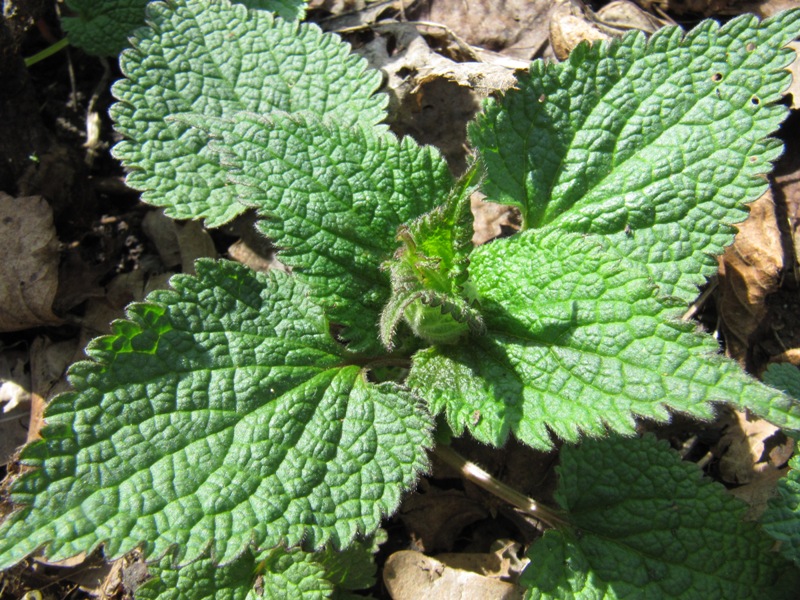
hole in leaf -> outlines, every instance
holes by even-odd
[[[751,52],[755,50],[756,46],[757,45],[753,42],[748,42],[745,47],[748,52]]]
[[[753,96],[751,99],[751,103],[755,106],[757,106],[760,104],[760,100],[757,96]]]
[[[717,82],[721,81],[723,77],[723,76],[721,73],[717,72],[712,75],[712,81]]]

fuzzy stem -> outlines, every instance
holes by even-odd
[[[439,444],[434,450],[434,454],[450,466],[456,469],[466,479],[507,502],[527,514],[553,528],[557,528],[568,523],[560,516],[556,510],[548,508],[540,504],[497,479],[493,476],[455,451],[451,446]]]

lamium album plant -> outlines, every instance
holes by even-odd
[[[229,260],[199,260],[194,275],[175,275],[168,291],[156,291],[85,349],[89,359],[70,368],[71,390],[50,402],[42,439],[21,451],[26,472],[14,482],[9,497],[16,507],[0,528],[0,568],[10,567],[37,551],[54,561],[100,548],[109,560],[139,548],[154,578],[136,592],[140,598],[343,598],[373,583],[372,555],[381,540],[381,525],[429,467],[430,452],[452,456],[448,440],[464,435],[498,448],[512,437],[535,449],[560,448],[556,507],[538,507],[547,531],[530,546],[521,584],[529,598],[791,598],[798,588],[797,489],[785,484],[762,524],[743,520],[745,507],[653,436],[637,436],[638,421],[667,422],[672,412],[711,420],[716,403],[747,410],[795,434],[800,430],[800,406],[790,396],[747,375],[695,324],[681,319],[754,201],[768,188],[766,176],[783,147],[773,135],[789,111],[781,102],[794,52],[786,46],[800,34],[800,10],[788,11],[766,20],[741,15],[724,25],[705,20],[688,33],[677,27],[579,47],[560,65],[537,60],[508,93],[487,102],[468,130],[474,156],[465,174],[454,180],[440,152],[390,132],[380,75],[339,38],[302,21],[304,6],[296,0],[232,4],[226,0],[172,0],[148,4],[146,25],[135,30],[119,61],[124,78],[114,85],[113,125],[124,139],[113,150],[144,200],[177,219],[199,219],[216,228],[252,209],[290,272],[257,273]],[[470,195],[477,190],[520,211],[521,231],[474,248]]]

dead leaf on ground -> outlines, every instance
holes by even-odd
[[[409,20],[428,21],[444,24],[454,31],[470,45],[497,51],[509,56],[527,61],[540,55],[547,46],[549,16],[552,0],[508,0],[501,2],[494,0],[431,0],[424,2],[420,2],[405,11]]]
[[[142,227],[145,233],[153,242],[165,267],[169,270],[175,270],[179,265],[184,273],[194,274],[194,263],[197,258],[206,257],[217,258],[216,250],[212,239],[207,231],[199,221],[176,221],[166,216],[161,209],[148,212],[142,223]]]
[[[30,385],[30,375],[27,371],[27,351],[22,347],[4,350],[0,355],[0,465],[4,465],[11,461],[19,447],[23,445],[27,438],[27,425],[31,402]]]
[[[639,0],[639,2],[645,10],[668,12],[679,15],[690,13],[706,16],[713,16],[723,14],[730,14],[731,6],[735,4],[739,0]]]
[[[44,423],[44,411],[47,403],[57,394],[68,389],[66,375],[68,367],[85,356],[77,338],[55,342],[44,336],[35,339],[30,350],[31,404],[27,442],[39,439],[41,429]]]
[[[427,556],[419,552],[406,550],[392,554],[386,562],[383,572],[383,580],[393,600],[417,600],[421,598],[434,598],[438,600],[461,600],[465,598],[483,598],[501,600],[517,600],[523,598],[523,590],[514,584],[504,581],[495,576],[483,575],[471,570],[467,570],[448,564],[447,560],[455,560],[454,564],[464,566],[468,565],[480,571],[495,573],[500,572],[503,559],[494,553],[478,555],[444,555],[436,558]]]
[[[750,337],[758,328],[767,313],[765,303],[767,296],[775,292],[780,286],[781,274],[784,265],[780,231],[777,221],[772,193],[769,191],[750,206],[750,214],[747,220],[737,226],[739,231],[733,244],[727,248],[720,259],[719,282],[717,303],[722,329],[725,335],[727,354],[745,365],[748,350],[751,346]]]
[[[471,197],[471,209],[474,219],[473,227],[474,231],[472,239],[473,244],[478,246],[496,238],[507,232],[512,232],[518,230],[520,226],[519,212],[514,207],[484,201],[485,195],[480,192],[474,192]]]
[[[785,10],[797,7],[800,3],[796,0],[755,0],[751,1],[733,0],[636,0],[644,9],[660,12],[666,11],[679,15],[691,13],[705,17],[717,18],[721,16],[734,15],[753,13],[763,18],[767,18]]]
[[[0,191],[0,255],[3,259],[0,263],[0,332],[16,331],[41,326],[61,324],[61,320],[51,311],[58,285],[59,244],[53,223],[52,211],[46,200],[40,196],[14,198]]]
[[[434,552],[452,549],[463,530],[470,525],[489,517],[489,512],[480,500],[469,497],[467,493],[457,489],[443,490],[424,479],[420,483],[417,493],[408,496],[402,504],[398,515],[418,549],[423,551]]]
[[[466,126],[479,109],[481,100],[494,93],[505,91],[516,84],[515,72],[528,67],[528,63],[505,60],[502,65],[485,62],[456,62],[432,50],[425,38],[414,25],[406,23],[388,23],[375,25],[371,28],[380,35],[360,50],[373,68],[380,69],[387,75],[385,87],[390,99],[389,109],[393,130],[400,135],[410,135],[421,144],[430,144],[440,148],[454,173],[462,173],[466,166]]]
[[[776,355],[771,358],[770,363],[790,363],[796,367],[800,368],[800,348],[791,348],[780,354]]]
[[[629,0],[616,0],[602,7],[599,11],[595,12],[587,5],[578,0],[557,0],[552,11],[549,28],[550,42],[556,57],[560,60],[565,60],[576,46],[583,41],[592,42],[617,38],[632,30],[639,30],[649,33],[653,33],[670,22],[645,11]]]
[[[782,433],[781,429],[764,420],[741,411],[732,411],[725,431],[719,443],[722,452],[719,465],[721,478],[727,483],[738,484],[749,483],[767,471],[773,471],[782,467],[787,463],[792,454],[794,447],[793,441]]]
[[[792,75],[792,82],[787,92],[787,93],[791,95],[791,101],[790,108],[795,109],[800,109],[800,42],[794,41],[786,45],[795,51],[795,58],[791,65],[788,68]]]

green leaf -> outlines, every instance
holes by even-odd
[[[604,436],[607,430],[633,434],[636,415],[664,422],[669,418],[667,408],[705,419],[711,416],[710,402],[722,401],[749,408],[777,424],[800,430],[800,407],[784,395],[747,376],[734,362],[719,356],[716,343],[710,336],[694,332],[692,324],[679,321],[674,302],[661,299],[645,268],[619,255],[602,237],[546,229],[533,230],[480,247],[473,252],[470,268],[488,333],[456,347],[437,347],[415,354],[408,382],[417,394],[427,399],[434,415],[443,411],[457,436],[466,428],[479,440],[501,446],[510,433],[535,448],[549,448],[552,444],[550,432],[567,441],[576,441],[581,434]]]
[[[765,531],[780,542],[780,551],[787,558],[793,561],[795,565],[800,566],[800,455],[795,455],[789,463],[790,469],[787,475],[778,482],[777,488],[778,496],[771,500],[761,519]]]
[[[309,300],[307,288],[290,276],[260,275],[232,262],[198,261],[197,276],[175,276],[172,281],[175,291],[153,293],[148,303],[131,306],[128,320],[115,322],[112,335],[94,341],[87,350],[93,362],[77,363],[69,373],[75,392],[59,396],[48,408],[44,441],[26,447],[21,459],[36,468],[16,481],[10,498],[21,506],[0,528],[0,569],[13,564],[41,546],[53,561],[104,545],[105,554],[113,559],[138,546],[148,555],[161,556],[176,545],[178,562],[188,563],[211,549],[213,561],[232,561],[248,547],[265,548],[301,542],[314,549],[330,542],[341,549],[358,535],[373,532],[426,465],[432,424],[429,416],[410,393],[393,384],[370,385],[359,366],[348,365],[348,353],[331,338],[323,312]]]
[[[244,5],[250,9],[269,11],[286,20],[291,21],[301,21],[305,16],[307,0],[237,0],[236,3]]]
[[[284,600],[294,598],[305,600],[320,600],[331,597],[334,591],[334,585],[327,580],[324,566],[318,562],[313,554],[295,550],[287,552],[279,548],[268,555],[264,565],[263,579],[259,584],[259,588],[263,590],[261,597],[270,600]]]
[[[772,537],[781,542],[780,550],[783,555],[800,567],[800,455],[796,454],[789,463],[790,469],[786,476],[779,481],[777,487],[777,497],[772,499],[761,519],[764,528]],[[772,363],[763,375],[764,382],[785,391],[797,401],[800,401],[800,370],[790,363]]]
[[[248,550],[228,564],[220,566],[206,556],[178,569],[173,565],[174,557],[169,553],[156,563],[148,565],[148,570],[152,578],[135,591],[135,600],[253,600],[259,597],[253,588],[256,576],[257,561],[251,550]],[[316,580],[324,581],[321,575]],[[322,571],[320,566],[317,571]]]
[[[478,165],[474,164],[461,178],[442,204],[399,229],[397,239],[404,244],[383,267],[391,272],[392,294],[381,315],[380,323],[381,341],[389,349],[393,348],[397,324],[404,319],[416,336],[432,343],[456,343],[468,331],[482,332],[482,318],[472,305],[475,299],[468,281],[469,254],[472,250],[473,220],[470,204],[470,194],[477,188]]]
[[[791,396],[800,403],[800,369],[789,363],[774,363],[769,365],[763,376],[763,381],[767,384],[782,390]]]
[[[78,14],[73,17],[66,16],[62,20],[62,25],[72,44],[83,49],[87,53],[99,56],[115,56],[129,45],[128,38],[136,28],[144,24],[145,7],[150,0],[66,0],[67,7]]]
[[[138,27],[145,25],[145,8],[150,0],[67,0],[67,6],[78,14],[74,17],[64,17],[61,22],[72,44],[91,54],[101,56],[115,56],[125,48],[129,46],[128,39]],[[238,2],[252,9],[268,10],[287,20],[302,20],[305,13],[305,0],[242,0]]]
[[[289,550],[279,547],[267,551],[258,558],[249,549],[228,564],[219,566],[207,556],[182,567],[175,567],[173,554],[166,554],[158,563],[147,565],[152,578],[136,591],[136,600],[254,600],[258,598],[284,600],[289,598],[311,600],[333,598],[348,591],[368,588],[375,584],[375,567],[373,555],[377,550],[376,539],[367,542],[359,541],[344,550],[325,549],[316,553],[305,552],[297,548]]]
[[[620,41],[578,46],[567,61],[558,65],[535,61],[529,74],[499,103],[492,100],[469,132],[487,166],[489,199],[520,207],[525,226],[534,228],[552,224],[571,231],[609,234],[622,252],[646,266],[664,295],[674,295],[689,303],[697,294],[696,286],[718,270],[714,256],[733,240],[733,226],[748,215],[743,203],[755,200],[768,186],[764,177],[781,151],[780,141],[764,138],[776,130],[788,110],[776,104],[792,79],[784,68],[794,59],[794,51],[782,48],[800,33],[800,11],[788,11],[760,23],[751,14],[738,17],[722,27],[707,20],[686,35],[676,27],[661,29],[647,42],[641,32],[628,34]]]
[[[280,260],[293,268],[298,277],[309,283],[312,296],[328,310],[328,315],[336,324],[346,326],[341,336],[356,351],[381,352],[377,323],[390,291],[389,277],[380,267],[396,250],[395,234],[402,224],[432,209],[446,198],[453,181],[443,157],[431,147],[420,147],[410,138],[399,141],[392,135],[377,134],[372,128],[338,126],[331,122],[323,123],[309,114],[293,115],[274,113],[267,118],[248,113],[237,113],[229,119],[215,120],[195,115],[182,115],[181,120],[209,131],[216,139],[210,149],[220,153],[219,162],[226,165],[241,201],[256,207],[260,216],[268,218],[258,224],[261,230],[281,248]]]
[[[567,512],[571,528],[549,531],[532,546],[528,555],[531,560],[519,583],[529,588],[526,598],[593,598],[677,598],[688,599],[729,598],[794,598],[799,583],[798,573],[770,549],[771,541],[754,523],[742,521],[747,506],[727,494],[721,486],[703,477],[696,465],[684,462],[664,443],[649,435],[641,439],[613,437],[605,440],[585,440],[578,448],[566,447],[561,451],[560,478],[556,499]]]
[[[237,200],[234,188],[227,185],[226,171],[207,148],[207,134],[169,117],[186,112],[212,117],[224,117],[243,110],[259,113],[311,111],[345,127],[360,123],[369,128],[384,119],[385,96],[374,93],[380,84],[380,73],[367,69],[366,60],[349,53],[349,46],[333,35],[322,33],[317,26],[284,21],[265,11],[252,11],[224,0],[173,0],[169,4],[155,3],[148,6],[149,28],[138,29],[132,47],[122,54],[120,64],[126,78],[114,84],[113,93],[120,101],[110,109],[117,130],[128,139],[115,146],[114,154],[129,171],[127,183],[142,192],[144,201],[164,208],[174,218],[205,218],[208,226],[219,226],[246,210]]]

